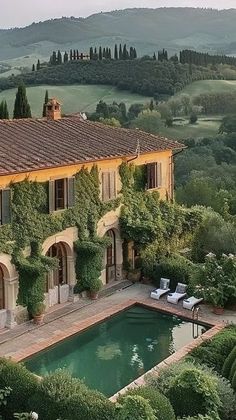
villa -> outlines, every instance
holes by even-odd
[[[12,241],[11,236],[3,247],[3,235],[7,236],[7,228],[12,222],[12,186],[27,180],[47,185],[47,212],[59,217],[66,209],[73,208],[75,200],[75,175],[83,168],[90,170],[96,164],[100,182],[100,198],[102,202],[108,202],[120,196],[122,187],[118,169],[123,161],[135,165],[146,165],[146,190],[158,191],[162,199],[173,200],[173,155],[184,147],[180,143],[139,131],[115,128],[86,120],[80,115],[61,117],[61,106],[57,100],[51,99],[47,105],[46,118],[40,119],[0,120],[0,184],[1,188],[0,215],[1,226],[0,235],[0,328],[10,328],[24,321],[26,309],[17,304],[18,288],[18,273],[12,261]],[[45,302],[47,308],[73,300],[73,288],[76,282],[74,242],[78,239],[78,229],[73,225],[46,238],[42,244],[42,255],[58,258],[58,267],[45,275]],[[105,251],[103,269],[101,273],[101,280],[104,285],[122,279],[123,250],[119,226],[120,204],[116,209],[110,210],[100,219],[96,227],[98,237],[110,236],[111,243]],[[24,250],[26,256],[29,250],[26,246]]]

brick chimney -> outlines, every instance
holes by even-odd
[[[56,98],[51,98],[53,99],[49,99],[48,103],[46,105],[46,118],[49,120],[57,120],[61,119],[61,105]]]

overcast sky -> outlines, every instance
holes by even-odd
[[[72,0],[0,0],[0,27],[3,28],[28,25],[34,21],[36,22],[42,20],[55,17],[68,16],[87,16],[93,13],[104,11],[108,11],[116,9],[122,9],[130,7],[148,7],[153,8],[173,6],[174,7],[196,7],[227,8],[236,8],[236,0],[150,0]]]

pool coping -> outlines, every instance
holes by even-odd
[[[174,316],[177,316],[182,319],[188,321],[193,322],[192,313],[188,315],[187,310],[181,310],[173,305],[173,307],[164,307],[157,301],[153,301],[149,298],[145,299],[129,299],[121,303],[104,310],[103,311],[84,320],[80,320],[72,323],[71,327],[68,328],[55,334],[50,338],[34,344],[15,353],[10,356],[11,359],[17,362],[23,362],[34,355],[54,346],[64,340],[71,338],[79,333],[86,331],[87,329],[104,321],[116,315],[133,306],[138,305],[142,306],[148,309],[155,310],[162,313]],[[210,327],[214,327],[216,324],[200,317],[198,323]]]

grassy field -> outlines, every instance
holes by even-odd
[[[208,117],[203,118],[199,118],[196,124],[189,124],[188,120],[177,121],[173,123],[173,127],[168,128],[166,127],[161,128],[160,131],[161,134],[173,139],[179,140],[183,139],[200,137],[207,137],[216,135],[218,132],[222,117],[218,116],[217,117],[207,118]]]
[[[188,94],[191,96],[198,95],[204,93],[211,93],[232,92],[236,92],[236,79],[235,81],[227,80],[203,80],[205,81],[200,81],[194,82],[191,84],[185,87],[178,95],[184,93]]]
[[[27,88],[27,96],[31,107],[32,115],[35,117],[41,117],[42,113],[42,109],[46,88],[49,92],[49,97],[57,97],[62,104],[62,113],[73,113],[81,111],[90,112],[94,111],[97,103],[101,100],[103,100],[108,103],[115,101],[119,103],[124,102],[128,107],[133,103],[143,103],[150,102],[150,98],[136,94],[133,94],[126,91],[120,91],[113,87],[109,86],[83,85],[71,85],[67,86],[47,86],[31,87]],[[0,103],[4,98],[8,104],[9,112],[12,113],[15,97],[16,89],[10,89],[0,93]]]

